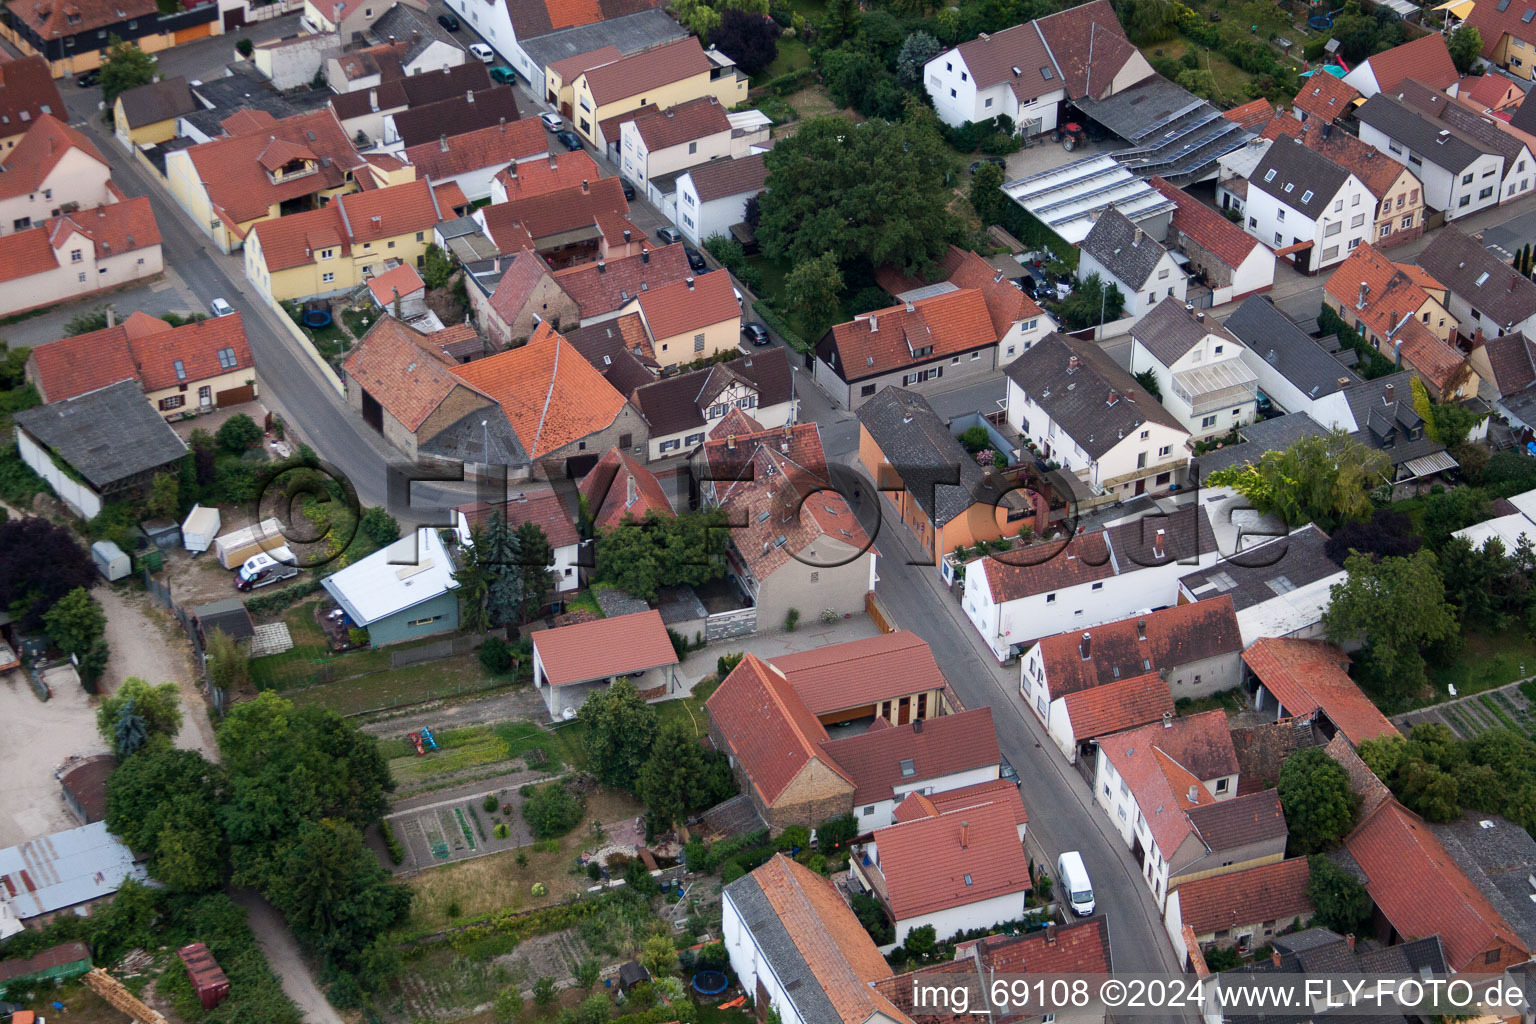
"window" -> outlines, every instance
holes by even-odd
[[[951,365],[958,365],[960,362],[960,357],[957,355],[952,357],[951,361]]]
[[[184,395],[173,395],[160,400],[158,404],[161,410],[172,410],[181,407],[185,401]]]
[[[1097,591],[1102,589],[1103,585],[1102,581],[1096,582],[1091,585],[1091,591]]]
[[[862,809],[863,816],[872,816],[875,811],[875,805],[867,805]]]
[[[910,778],[916,775],[914,760],[910,758],[906,758],[899,761],[900,774],[902,778]]]
[[[694,352],[703,352],[705,345],[705,341],[706,335],[702,333],[694,335]]]
[[[663,441],[659,446],[659,451],[664,452],[675,451],[679,449],[681,445],[681,441],[674,439],[673,440]]]
[[[1481,201],[1489,198],[1494,194],[1494,188],[1490,186],[1481,189],[1478,196]]]
[[[330,272],[327,272],[322,275],[322,283],[330,283],[334,282],[334,273]]]
[[[173,363],[174,370],[178,381],[185,381],[187,377],[183,361],[177,358]]]
[[[1412,214],[1410,214],[1402,219],[1401,227],[1405,229],[1411,228],[1413,226],[1414,218]]]
[[[1389,151],[1393,154],[1401,155],[1403,151],[1400,145],[1394,141],[1389,141]]]
[[[1046,603],[1051,604],[1055,603],[1056,599],[1056,593],[1050,593],[1046,595]]]
[[[1325,237],[1336,235],[1342,230],[1343,224],[1343,220],[1338,221],[1325,221],[1324,230]]]
[[[1250,216],[1249,221],[1249,228],[1256,228],[1257,224],[1256,218]]]
[[[1499,956],[1499,950],[1488,950],[1484,955],[1484,960],[1485,964],[1494,964],[1498,962]]]
[[[31,225],[30,217],[23,217],[13,221],[13,231],[19,231],[24,230]]]
[[[1158,272],[1158,279],[1161,280],[1168,278],[1170,271],[1165,268]]]
[[[1385,224],[1380,228],[1379,236],[1384,238],[1390,234],[1392,230],[1392,226],[1389,224]]]
[[[690,155],[697,153],[697,145],[698,145],[696,141],[691,141],[688,145],[688,151]]]
[[[860,393],[860,397],[869,397],[874,395],[876,390],[876,384],[866,384],[861,386]]]
[[[954,88],[950,88],[950,94],[951,98],[957,98],[957,92]]]
[[[1343,206],[1343,200],[1341,198],[1334,201],[1333,208],[1334,212],[1342,212]]]
[[[691,434],[686,437],[684,443],[690,447],[704,443],[705,434],[702,431],[697,433]]]
[[[83,271],[78,274],[78,283],[85,283],[86,279],[86,275]]]
[[[1348,251],[1354,251],[1359,245],[1361,240],[1358,238],[1351,238],[1346,247]]]
[[[1472,173],[1467,173],[1462,176],[1461,181],[1462,185],[1469,185],[1472,183],[1474,176]]]
[[[1482,177],[1486,178],[1495,174],[1497,168],[1489,168],[1483,172]]]
[[[1458,201],[1458,208],[1466,208],[1470,203],[1472,197],[1464,195]]]
[[[1215,426],[1217,419],[1218,418],[1214,415],[1202,417],[1201,428],[1204,429]]]
[[[1147,463],[1147,454],[1144,452],[1139,452],[1137,458],[1137,469],[1145,468]]]
[[[1352,196],[1351,206],[1356,207],[1360,205],[1361,197],[1359,193],[1357,193]]]
[[[1412,154],[1408,155],[1408,163],[1412,166],[1422,166],[1422,158]]]
[[[1401,195],[1397,197],[1396,204],[1397,208],[1399,209],[1403,208],[1405,201],[1405,197]]]
[[[1264,180],[1266,182],[1272,182],[1276,176],[1277,172],[1273,167],[1266,172]]]
[[[1417,204],[1419,200],[1419,193],[1418,189],[1412,189],[1409,194],[1409,202],[1412,204]]]
[[[1144,440],[1148,439],[1150,435],[1150,430],[1144,430],[1140,432],[1139,439]]]
[[[1356,214],[1351,220],[1351,228],[1354,229],[1361,227],[1365,221],[1365,214]]]
[[[1215,785],[1215,790],[1218,794],[1226,792],[1229,786],[1229,779],[1225,778],[1217,779]]]
[[[971,361],[976,361],[980,359],[982,354],[979,350],[971,353]]]
[[[1161,458],[1167,457],[1171,454],[1172,446],[1163,446],[1158,449],[1158,456]]]
[[[393,239],[387,242],[387,248],[392,249],[396,247],[396,243]]]
[[[932,87],[938,87],[940,84],[940,78],[936,75],[929,75],[929,85]]]
[[[70,255],[71,263],[78,263],[83,261],[83,251],[80,249],[72,249]]]
[[[989,108],[993,105],[993,98],[987,98],[984,102],[984,107]]]
[[[424,232],[419,231],[416,234],[415,239],[418,243],[424,241]]]
[[[632,447],[633,442],[633,435],[630,433],[621,433],[618,440],[619,447],[624,448]]]
[[[1309,203],[1314,195],[1314,191],[1309,189],[1303,192],[1301,199],[1301,203]]]
[[[319,250],[319,257],[323,260],[327,260],[333,258],[334,254],[334,250],[329,248]]]
[[[1224,346],[1219,344],[1214,346],[1213,353],[1217,355],[1222,354]]]
[[[1283,222],[1285,219],[1285,210],[1282,208],[1277,211],[1277,220]]]
[[[953,71],[953,66],[952,62],[946,62],[946,71],[951,72]]]
[[[443,616],[441,614],[408,621],[408,626],[412,627],[423,626],[440,620]]]

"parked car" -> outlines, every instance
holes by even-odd
[[[245,561],[236,575],[236,589],[243,592],[248,591],[297,576],[301,569],[293,563],[295,557],[287,547],[279,547],[270,552],[258,553]]]
[[[696,272],[704,272],[707,268],[707,264],[701,253],[697,250],[685,244],[684,248],[686,258],[691,269]]]
[[[90,88],[95,86],[100,82],[101,73],[99,69],[93,69],[86,72],[77,77],[76,82],[77,86],[81,88]]]
[[[583,145],[579,136],[569,129],[565,129],[556,133],[557,139],[565,146],[568,151],[579,151],[583,149]]]
[[[747,337],[752,346],[766,346],[771,344],[771,338],[764,324],[756,322],[744,322],[742,326],[742,334]]]
[[[1095,905],[1091,882],[1079,852],[1075,851],[1068,851],[1061,854],[1057,862],[1057,877],[1061,889],[1060,897],[1070,905],[1073,912],[1079,916],[1086,917],[1094,913]]]
[[[565,128],[565,123],[562,117],[552,112],[544,112],[539,114],[540,119],[548,131],[554,132],[558,132]]]
[[[473,43],[468,48],[469,52],[484,63],[489,64],[495,60],[495,53],[488,45],[481,43]]]
[[[973,176],[983,164],[992,164],[1001,168],[1006,168],[1006,162],[1004,158],[997,156],[988,156],[971,163],[969,168],[970,172]]]
[[[498,66],[490,69],[489,73],[492,80],[500,84],[515,84],[517,77],[515,71],[509,67],[505,66]]]
[[[210,310],[213,316],[220,317],[231,315],[235,312],[228,302],[222,298],[214,298],[210,304]]]
[[[456,32],[460,30],[461,24],[457,17],[450,13],[443,13],[438,16],[437,20],[440,25],[450,32]]]
[[[634,185],[627,179],[621,177],[621,186],[623,194],[626,200],[631,201],[635,200],[636,196],[636,191]]]
[[[657,238],[665,245],[677,243],[682,241],[682,237],[676,229],[670,226],[665,226],[658,229],[656,233]]]
[[[1006,758],[1001,758],[999,775],[1001,779],[1017,783],[1019,779],[1017,771]]]

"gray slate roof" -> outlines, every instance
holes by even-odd
[[[456,49],[463,50],[463,46],[429,14],[399,3],[395,4],[370,26],[370,32],[378,43],[386,43],[393,39],[407,44],[403,63],[410,63],[436,41],[444,42]]]
[[[1031,347],[1005,369],[1006,374],[1068,434],[1091,458],[1098,458],[1149,421],[1182,431],[1184,427],[1098,345],[1053,332]],[[1079,367],[1071,369],[1072,356],[1078,356]],[[1111,391],[1115,393],[1115,403],[1109,404]]]
[[[1248,180],[1250,188],[1255,188],[1272,196],[1285,205],[1315,220],[1322,216],[1351,173],[1302,143],[1300,139],[1279,139],[1272,144]]]
[[[1090,255],[1112,275],[1137,290],[1146,282],[1168,250],[1111,205],[1100,215],[1080,245],[1081,251]]]
[[[559,60],[612,45],[626,55],[680,39],[689,34],[664,10],[652,9],[525,39],[519,32],[518,43],[529,57],[541,70]]]
[[[119,95],[127,123],[132,129],[175,118],[200,108],[184,76],[176,76],[134,88]]]
[[[989,491],[984,472],[922,396],[903,388],[885,387],[858,409],[857,417],[895,469],[909,493],[937,528],[960,516]]]
[[[222,77],[205,79],[191,86],[194,95],[211,108],[194,110],[184,115],[185,120],[209,137],[216,138],[225,134],[219,123],[242,109],[261,110],[280,120],[284,118],[318,110],[329,104],[332,95],[329,89],[299,89],[279,94],[256,69],[252,61],[241,61],[229,66],[229,74]]]
[[[1170,296],[1164,298],[1145,316],[1130,329],[1133,339],[1140,342],[1163,366],[1170,367],[1199,343],[1208,333],[1231,342],[1233,346],[1231,350],[1223,352],[1223,356],[1236,354],[1241,343],[1227,329],[1205,314],[1188,310],[1177,298]]]
[[[804,1024],[844,1024],[841,1016],[825,992],[813,971],[754,876],[748,874],[726,886],[724,891],[740,914],[755,943],[761,950]]]
[[[1327,557],[1325,547],[1329,538],[1312,523],[1291,534],[1247,550],[1212,567],[1182,577],[1180,582],[1198,601],[1217,597],[1222,594],[1229,596],[1238,611],[1266,602],[1292,589],[1297,589],[1340,572],[1340,567]]]
[[[1412,79],[1403,81],[1392,91],[1392,95],[1411,107],[1435,117],[1443,128],[1448,128],[1466,143],[1483,152],[1502,156],[1506,162],[1505,172],[1510,171],[1525,149],[1525,144],[1512,134],[1496,126],[1494,122],[1442,93]]]
[[[139,383],[134,380],[125,380],[83,395],[16,413],[14,421],[78,472],[99,492],[118,482],[164,466],[186,455],[188,448],[145,398]]]
[[[1426,161],[1449,170],[1458,172],[1481,156],[1480,150],[1439,124],[1385,93],[1378,93],[1356,110],[1356,117],[1361,123],[1370,125],[1405,146]]]
[[[1429,823],[1429,827],[1456,863],[1527,945],[1536,944],[1536,904],[1530,899],[1531,887],[1528,880],[1536,871],[1536,841],[1521,827],[1502,817],[1470,812],[1457,820],[1447,823]],[[1484,821],[1491,823],[1492,827],[1483,828]]]
[[[1423,420],[1413,406],[1410,386],[1414,373],[1410,371],[1401,372],[1363,382],[1350,388],[1344,394],[1358,429],[1351,435],[1365,445],[1382,451],[1388,455],[1394,468],[1410,461],[1445,450],[1445,446],[1429,438],[1425,432]]]
[[[738,380],[751,386],[758,392],[758,407],[767,407],[789,401],[792,395],[792,373],[784,348],[769,348],[709,368],[648,382],[633,389],[632,400],[648,423],[654,435],[667,435],[695,428],[702,430],[706,427],[705,413],[723,389]],[[756,409],[744,410],[751,417]],[[578,346],[585,357],[588,350]],[[602,373],[604,366],[594,363]],[[582,330],[591,331],[599,325]]]
[[[1269,450],[1283,450],[1304,437],[1325,435],[1328,431],[1304,412],[1287,414],[1237,428],[1241,443],[1210,451],[1194,459],[1202,479],[1219,470],[1242,464],[1255,463]]]
[[[1225,320],[1224,326],[1261,359],[1266,361],[1299,390],[1313,398],[1329,395],[1359,381],[1359,377],[1340,363],[1268,300],[1260,296],[1252,296]]]
[[[1431,243],[1419,255],[1418,264],[1452,292],[1480,311],[1484,317],[1506,326],[1518,323],[1536,313],[1536,284],[1517,272],[1475,240],[1451,225],[1434,233]],[[1477,283],[1486,272],[1487,276],[1481,285]]]

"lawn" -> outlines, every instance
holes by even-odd
[[[1220,54],[1201,47],[1182,37],[1178,37],[1143,48],[1143,53],[1149,60],[1157,56],[1175,60],[1181,58],[1189,48],[1194,47],[1197,53],[1201,69],[1211,70],[1221,102],[1233,106],[1248,102],[1246,87],[1252,76],[1238,68]]]
[[[1536,643],[1523,630],[1511,629],[1495,634],[1468,632],[1464,635],[1463,647],[1449,666],[1429,666],[1428,677],[1436,693],[1428,700],[1420,702],[1416,706],[1440,702],[1448,697],[1448,685],[1455,685],[1459,696],[1463,696],[1497,687],[1526,677],[1536,670]]]
[[[437,776],[524,758],[533,750],[543,750],[544,756],[540,763],[528,765],[549,772],[557,772],[573,759],[567,747],[570,740],[565,734],[548,731],[534,723],[522,721],[507,721],[493,725],[479,725],[433,733],[440,751],[427,758],[417,757],[414,745],[403,736],[382,739],[379,744],[381,754],[387,758],[392,776],[402,787],[417,787]]]
[[[476,654],[471,653],[398,669],[384,669],[290,692],[285,695],[297,705],[316,704],[329,708],[343,715],[352,715],[435,699],[464,696],[515,685],[516,681],[512,676],[493,676],[485,672]]]
[[[603,612],[594,595],[590,589],[583,589],[566,601],[566,613],[580,611],[589,612],[599,617],[603,617]]]
[[[754,77],[751,84],[757,85],[775,78],[810,66],[812,62],[808,47],[803,41],[797,38],[780,38],[778,41],[777,57],[762,73]]]

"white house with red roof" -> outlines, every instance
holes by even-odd
[[[1450,56],[1444,36],[1431,32],[1426,35],[1371,56],[1357,65],[1346,74],[1342,81],[1367,98],[1392,90],[1407,78],[1453,97],[1457,94],[1460,77]]]
[[[581,540],[575,525],[575,517],[556,492],[545,487],[516,492],[500,503],[479,501],[454,507],[454,528],[462,547],[473,547],[472,536],[495,513],[504,515],[509,528],[514,531],[526,523],[535,524],[542,530],[553,551],[553,590],[557,594],[573,591],[579,586],[579,549]]]
[[[67,213],[23,230],[0,236],[0,314],[9,314],[80,298],[157,275],[163,271],[161,237],[148,197],[137,197],[125,201]]]
[[[1339,647],[1321,640],[1268,637],[1257,639],[1241,656],[1255,680],[1253,702],[1260,711],[1273,711],[1275,718],[1316,721],[1326,738],[1341,732],[1354,748],[1367,739],[1399,735],[1398,731],[1348,675],[1349,656]]]
[[[1212,304],[1219,306],[1274,287],[1275,254],[1215,209],[1155,175],[1149,183],[1176,205],[1166,243],[1189,259],[1189,272],[1212,289]]]
[[[1308,894],[1310,874],[1307,858],[1296,858],[1185,882],[1168,894],[1163,923],[1182,966],[1189,964],[1189,953],[1213,948],[1251,950],[1270,944],[1273,937],[1289,931],[1298,919],[1304,928],[1315,911]]]
[[[651,610],[535,631],[531,635],[533,654],[533,682],[554,720],[571,720],[591,693],[604,689],[621,677],[627,677],[646,700],[658,700],[675,692],[677,684],[674,668],[679,660],[658,610]]]
[[[49,113],[34,120],[21,141],[5,155],[0,176],[0,235],[24,230],[59,216],[67,206],[82,208],[115,203],[123,197],[111,182],[110,168],[100,152],[83,134]]]

